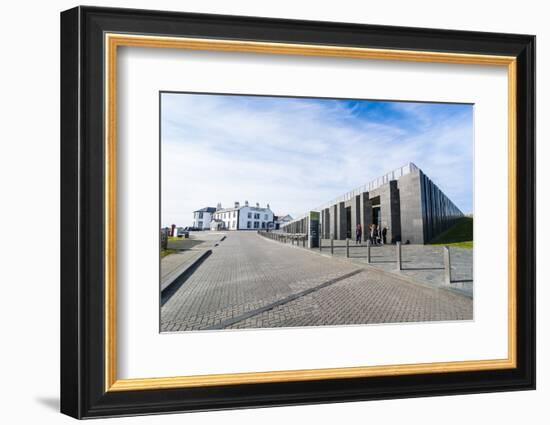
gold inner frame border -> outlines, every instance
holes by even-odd
[[[516,341],[517,337],[516,307],[517,261],[516,234],[517,230],[516,157],[517,152],[516,99],[517,76],[515,56],[505,56],[368,48],[265,42],[155,36],[106,33],[104,37],[105,55],[105,78],[104,93],[105,97],[104,134],[105,160],[105,271],[104,275],[105,303],[105,366],[104,373],[105,391],[127,391],[248,384],[407,375],[426,373],[443,373],[508,369],[517,367]],[[117,51],[120,46],[135,47],[162,48],[288,55],[316,56],[397,61],[502,66],[507,67],[508,77],[508,227],[509,231],[508,260],[508,357],[503,359],[350,367],[183,376],[117,379],[116,267],[117,263],[116,220],[117,196],[116,164],[117,82]]]

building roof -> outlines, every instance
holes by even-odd
[[[308,211],[315,211],[319,212],[322,210],[338,203],[347,201],[364,192],[368,192],[376,189],[392,180],[397,180],[403,176],[412,173],[421,173],[425,175],[421,169],[416,164],[409,162],[403,166],[393,170],[373,180],[366,184],[329,201],[317,207],[311,209]],[[294,221],[301,220],[309,214],[309,212],[300,215],[298,218],[291,220]],[[460,211],[453,202],[449,199],[452,205]],[[440,190],[435,184],[433,185]],[[444,193],[442,194],[448,198]]]
[[[195,212],[205,212],[212,213],[216,211],[216,208],[212,207],[204,207],[204,208],[194,211]]]
[[[230,207],[232,208],[226,208],[218,209],[214,212],[221,213],[235,211],[239,210],[241,208]]]
[[[224,208],[223,208],[216,211],[214,212],[221,213],[235,211],[247,208],[251,210],[251,211],[268,212],[272,212],[270,208],[264,207],[259,207],[248,205],[242,205],[238,207]]]
[[[376,189],[392,180],[396,180],[407,174],[420,171],[419,167],[410,162],[403,166],[395,169],[359,187],[323,204],[311,210],[319,211],[339,202],[347,201],[364,192],[368,192]]]
[[[249,206],[248,208],[253,211],[263,211],[261,212],[271,211],[271,209],[270,208],[258,207],[253,206]]]

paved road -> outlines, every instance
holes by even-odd
[[[233,328],[275,327],[355,324],[439,320],[472,319],[472,299],[440,289],[428,288],[404,282],[389,275],[373,271],[367,271],[348,261],[324,257],[316,253],[267,240],[252,232],[228,232],[227,237],[161,308],[161,331],[176,331]]]
[[[161,274],[161,290],[163,290],[168,286],[187,268],[191,265],[208,250],[216,246],[226,234],[223,232],[192,232],[189,239],[168,240],[168,248],[178,250],[177,252],[170,254],[161,259],[161,264],[160,268]]]

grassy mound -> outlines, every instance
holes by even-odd
[[[473,249],[473,217],[463,217],[456,222],[457,223],[447,230],[439,235],[430,242],[431,245],[444,245]]]

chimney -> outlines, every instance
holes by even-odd
[[[218,203],[216,209],[217,210],[221,210],[222,208],[222,207],[221,203]]]
[[[240,203],[237,201],[235,201],[234,205],[236,210],[237,209],[240,207]]]
[[[248,207],[249,205],[248,201],[246,199],[245,203],[245,207]]]
[[[267,209],[270,209],[270,206],[268,202],[267,207]]]
[[[256,204],[256,208],[259,208],[260,206],[258,202]]]

